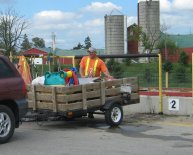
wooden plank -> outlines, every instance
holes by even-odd
[[[105,87],[105,83],[103,82],[101,82],[101,89],[100,87],[101,91],[101,104],[104,105],[105,103],[105,98],[106,94]]]
[[[36,93],[37,97],[37,101],[48,101],[52,102],[52,94]]]
[[[121,94],[120,88],[121,89],[119,86],[118,88],[114,88],[106,89],[105,91],[106,95],[110,96],[111,95],[117,95]]]
[[[31,91],[32,85],[27,85],[26,87],[27,91]]]
[[[33,105],[33,109],[34,111],[37,110],[37,106],[36,95],[36,88],[34,84],[32,87],[32,97]]]
[[[71,102],[75,101],[82,100],[82,93],[78,93],[80,94],[76,94],[64,95],[57,95],[57,96],[56,99],[57,97],[57,102],[64,103]]]
[[[101,106],[101,99],[94,99],[96,100],[91,100],[87,102],[88,106],[88,108],[99,107]]]
[[[106,81],[105,84],[106,87],[119,86],[122,84],[122,79],[117,79],[119,80]]]
[[[48,93],[52,93],[52,87],[50,86],[48,86],[36,85],[36,91],[39,92]]]
[[[139,91],[138,82],[138,78],[136,77],[132,77],[130,78],[125,78],[121,79],[123,80],[123,85],[130,85],[132,89],[132,92],[138,92]]]
[[[86,92],[87,99],[93,99],[91,98],[101,97],[101,90],[96,90],[94,91]]]
[[[28,101],[28,108],[33,108],[33,103],[34,105],[33,101],[29,100]]]
[[[86,87],[87,91],[90,90],[100,89],[101,84],[98,82],[96,83],[86,84]]]
[[[80,94],[64,95],[66,94],[62,95],[56,95],[56,102],[64,103],[73,101],[82,100],[82,93],[78,93]],[[52,94],[46,94],[40,93],[36,93],[36,99],[37,101],[41,101],[52,102]],[[33,97],[33,95],[32,97],[30,93],[28,94],[28,98],[30,101]]]
[[[117,95],[119,96],[107,97],[106,98],[106,102],[108,100],[112,100],[121,101],[121,95]]]
[[[53,108],[53,112],[57,112],[57,107],[56,94],[56,87],[52,87],[52,96]]]
[[[86,85],[82,85],[82,98],[83,110],[87,110],[87,98],[86,89]]]
[[[53,103],[49,102],[37,102],[37,109],[36,110],[40,109],[39,110],[41,109],[44,110],[53,110]],[[32,102],[34,101],[29,101],[28,104],[28,108],[33,108],[34,103]]]
[[[65,104],[58,104],[58,111],[64,112],[72,110],[81,110],[82,108],[82,102],[75,102],[77,103]]]
[[[57,94],[64,94],[69,93],[69,94],[77,92],[81,92],[82,88],[81,85],[74,85],[76,86],[71,86],[65,87],[67,86],[61,87],[56,87],[56,90]]]
[[[138,78],[136,77],[130,77],[128,78],[123,78],[122,81],[123,79],[123,84],[129,83],[134,84],[132,85],[138,84]]]
[[[38,109],[49,110],[53,110],[53,103],[47,102],[37,102],[37,107]]]
[[[28,92],[27,95],[27,100],[32,100],[33,99],[32,95],[32,91],[30,92]]]

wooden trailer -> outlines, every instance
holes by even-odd
[[[97,114],[105,114],[105,119],[108,124],[112,126],[118,126],[122,122],[123,114],[122,106],[126,105],[139,103],[138,80],[138,78],[134,77],[129,77],[131,78],[126,78],[109,81],[92,83],[83,85],[73,86],[65,87],[67,86],[52,86],[30,85],[28,87],[28,104],[29,108],[36,112],[43,112],[48,111],[54,113],[55,115],[62,116],[68,118],[73,118],[85,116],[90,113]]]

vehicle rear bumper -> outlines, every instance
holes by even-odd
[[[28,110],[28,104],[26,99],[24,98],[25,99],[17,100],[16,103],[18,107],[19,113],[19,120],[23,117],[24,117]]]

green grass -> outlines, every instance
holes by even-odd
[[[123,65],[122,65],[124,69],[124,72],[122,76],[125,77],[137,76],[139,79],[139,83],[140,87],[158,87],[159,83],[158,84],[159,78],[159,76],[158,71],[159,73],[158,63],[155,63],[151,62],[153,63],[143,64],[130,64],[129,66]],[[169,87],[184,88],[191,88],[191,82],[192,84],[191,78],[192,74],[191,71],[191,67],[190,65],[186,66],[184,66],[185,70],[185,74],[180,75],[176,75],[176,70],[179,66],[179,64],[175,63],[177,64],[173,64],[173,69],[171,73],[169,73]],[[165,87],[165,73],[163,70],[162,75],[162,79],[163,87]],[[179,76],[184,77],[184,79],[179,77]]]

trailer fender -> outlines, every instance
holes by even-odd
[[[107,100],[102,108],[103,111],[105,111],[109,109],[110,109],[110,107],[114,104],[120,104],[120,105],[122,104],[118,101],[110,100],[108,102]]]

